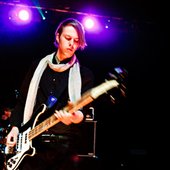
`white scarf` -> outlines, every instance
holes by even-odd
[[[72,58],[69,63],[63,64],[53,64],[52,61],[54,54],[53,52],[52,54],[48,55],[42,59],[41,60],[38,65],[35,71],[31,81],[29,87],[27,95],[25,107],[24,112],[24,118],[23,123],[24,125],[27,121],[28,122],[32,115],[37,93],[38,88],[41,77],[47,65],[53,70],[57,72],[62,72],[70,68],[69,75],[68,87],[69,97],[71,102],[74,102],[80,99],[81,95],[81,80],[79,63],[75,54]]]

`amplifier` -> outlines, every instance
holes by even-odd
[[[78,156],[83,157],[96,157],[96,129],[97,121],[91,120],[86,120],[82,126],[82,137],[81,141],[82,141],[81,145],[82,147],[80,148]]]

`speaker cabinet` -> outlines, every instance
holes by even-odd
[[[82,141],[81,145],[82,147],[80,148],[79,155],[77,156],[84,157],[96,157],[96,131],[97,121],[91,120],[86,120],[82,126],[82,138],[81,143]]]

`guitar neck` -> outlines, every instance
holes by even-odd
[[[58,118],[57,120],[56,117],[57,116],[53,115],[51,116],[44,121],[39,124],[33,129],[29,132],[29,137],[28,135],[29,140],[31,140],[36,137],[42,133],[46,130],[48,129],[59,122]]]
[[[48,129],[60,122],[56,117],[54,114],[39,124],[29,132],[29,137],[28,135],[29,140],[31,140],[39,135]],[[65,110],[70,113],[73,114],[73,113],[81,108],[86,105],[93,101],[93,98],[91,97],[89,92],[84,95],[83,96],[80,100],[71,106],[68,105],[62,109]]]

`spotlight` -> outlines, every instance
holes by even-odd
[[[18,16],[20,20],[27,21],[28,20],[30,16],[29,17],[29,12],[26,10],[23,9],[18,12]]]
[[[16,7],[12,9],[9,13],[9,19],[13,22],[17,24],[25,24],[30,22],[31,20],[31,10],[25,7]]]
[[[84,17],[82,22],[86,30],[87,31],[94,32],[98,32],[100,30],[100,26],[99,23],[95,17],[89,16],[85,16],[87,17]]]
[[[93,28],[94,24],[94,22],[91,18],[87,18],[84,22],[86,23],[84,23],[86,28],[90,29]]]
[[[105,25],[105,28],[108,29],[110,27],[107,25]]]

